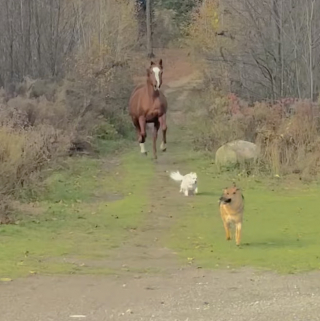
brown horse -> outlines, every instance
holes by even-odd
[[[166,135],[167,127],[166,122],[167,100],[163,93],[159,90],[162,84],[162,78],[163,70],[162,59],[160,59],[158,63],[151,62],[149,68],[147,68],[147,79],[146,83],[135,88],[132,93],[129,102],[129,113],[131,117],[138,134],[138,140],[140,144],[141,153],[147,155],[147,153],[144,145],[146,138],[146,123],[154,123],[153,140],[153,153],[155,160],[157,156],[156,142],[159,128],[161,127],[163,135],[163,139],[160,148],[162,151],[166,151]]]

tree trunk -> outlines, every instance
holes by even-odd
[[[146,9],[145,2],[143,1],[139,1],[137,0],[136,3],[136,15],[138,23],[138,30],[139,28],[138,35],[138,39],[140,47],[143,46],[145,46],[145,39],[144,41],[146,34]]]
[[[146,18],[147,36],[147,54],[149,58],[153,58],[154,57],[152,41],[152,19],[151,15],[152,11],[151,6],[151,0],[147,0],[146,3]]]
[[[276,79],[276,86],[277,96],[282,98],[283,94],[283,70],[282,61],[283,63],[282,54],[282,28],[281,30],[282,24],[282,17],[279,9],[280,5],[278,0],[273,0],[273,11],[275,22],[276,35],[275,36],[277,44],[276,61],[277,66],[275,75]]]

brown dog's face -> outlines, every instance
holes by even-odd
[[[241,195],[241,193],[240,189],[235,186],[234,186],[227,188],[227,187],[223,190],[223,194],[219,200],[225,203],[230,203],[235,196]]]
[[[147,70],[147,76],[151,82],[155,91],[158,91],[160,88],[162,84],[162,80],[163,68],[162,59],[160,59],[159,62],[155,63],[156,62],[151,61],[150,66]]]

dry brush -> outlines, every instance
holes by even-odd
[[[90,2],[82,0],[57,0],[49,1],[29,0],[23,1],[0,1],[0,25],[2,31],[0,37],[0,88],[0,117],[1,121],[0,134],[0,196],[4,214],[11,212],[8,206],[14,198],[19,198],[28,185],[38,182],[43,169],[57,160],[61,155],[66,156],[76,149],[90,147],[94,137],[116,140],[131,135],[131,125],[126,114],[126,108],[128,97],[132,88],[132,74],[135,64],[135,53],[138,36],[138,26],[134,4],[128,0],[95,0]],[[0,221],[4,223],[9,221],[5,218]]]

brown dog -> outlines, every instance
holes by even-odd
[[[236,230],[235,236],[236,240],[236,245],[240,246],[241,232],[242,225],[244,206],[244,198],[239,188],[236,187],[235,182],[232,187],[226,188],[223,190],[223,194],[219,200],[219,204],[220,212],[226,234],[226,239],[229,240],[231,239],[231,232],[230,234],[231,225],[235,224]]]

